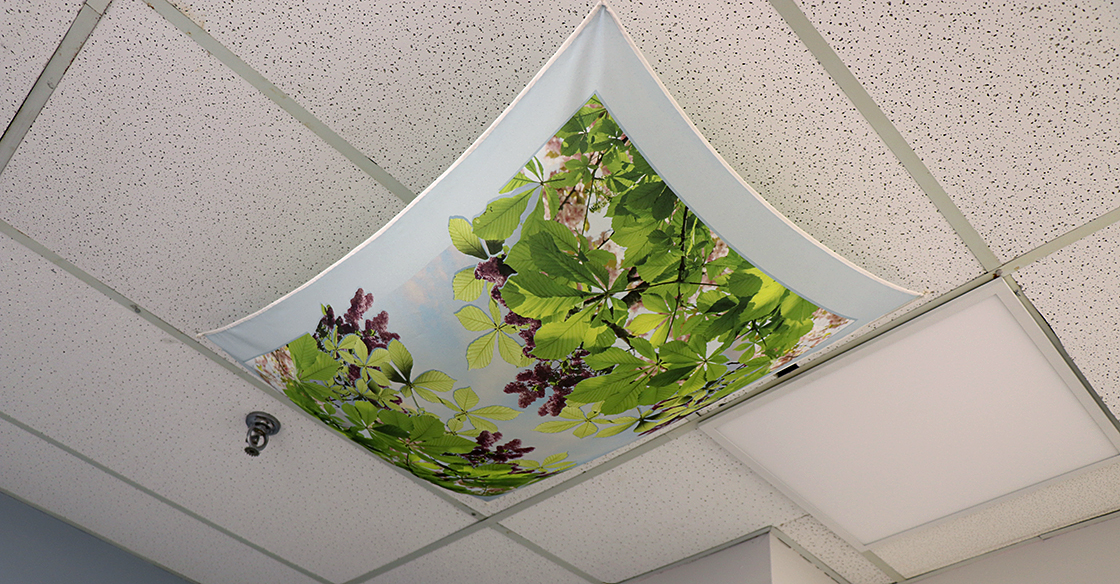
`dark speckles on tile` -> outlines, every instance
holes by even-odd
[[[348,580],[470,524],[472,519],[345,438],[286,403],[286,398],[268,395],[178,341],[166,344],[167,335],[119,304],[62,271],[8,237],[0,236],[0,341],[0,410],[202,517],[270,551],[337,582]],[[259,409],[275,414],[284,426],[259,458],[244,454],[245,415]],[[389,539],[383,538],[385,525],[409,525]],[[119,506],[118,516],[127,517],[127,505]]]
[[[54,52],[70,24],[76,16],[81,5],[81,0],[6,0],[0,7],[0,77],[3,81],[0,85],[0,128],[6,127],[26,97],[41,72]]]
[[[775,11],[766,2],[705,4],[671,1],[654,4],[622,0],[610,4],[666,86],[711,143],[763,197],[818,241],[875,274],[912,290],[944,292],[981,271],[978,264],[902,168]],[[207,30],[415,191],[423,189],[458,158],[520,92],[592,7],[591,0],[528,3],[509,0],[465,5],[461,3],[241,2],[188,0],[192,13],[203,15]]]
[[[765,527],[805,515],[803,511],[700,431],[692,431],[605,473],[565,491],[501,522],[506,526],[550,552],[605,581],[615,582],[649,571]]]
[[[217,327],[255,311],[308,280],[373,234],[404,205],[395,197],[138,0],[114,1],[0,179],[0,217],[146,308],[190,334]]]
[[[805,12],[893,121],[969,219],[1001,257],[1008,260],[1120,205],[1120,131],[1115,122],[1120,112],[1120,11],[1110,2],[959,2],[948,0],[921,2],[876,1],[857,4],[815,0],[802,3]]]

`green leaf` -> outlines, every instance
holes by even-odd
[[[425,446],[441,452],[454,453],[464,453],[469,452],[477,446],[476,442],[458,436],[448,435],[442,435],[426,441]]]
[[[505,406],[496,405],[494,406],[488,406],[471,411],[470,414],[496,420],[510,420],[516,418],[521,412]]]
[[[588,313],[580,313],[580,314],[562,321],[556,321],[542,325],[540,329],[535,333],[534,338],[536,345],[532,352],[537,357],[543,359],[562,359],[580,346],[588,329]]]
[[[636,335],[644,334],[656,328],[666,322],[668,318],[668,314],[653,313],[655,314],[644,313],[636,316],[627,328],[631,332]]]
[[[660,221],[666,219],[671,215],[678,200],[675,194],[667,187],[656,197],[650,208],[650,213],[654,219]]]
[[[441,420],[432,415],[420,415],[412,418],[413,422],[413,428],[410,433],[410,437],[419,441],[427,441],[438,437],[444,435],[444,426]]]
[[[445,373],[437,370],[429,370],[419,375],[413,380],[413,384],[418,387],[426,388],[438,392],[442,392],[451,390],[455,382],[455,380]]]
[[[288,343],[287,348],[298,371],[312,365],[316,360],[317,355],[321,353],[314,338],[309,334],[305,334]]]
[[[559,433],[574,427],[585,422],[582,420],[571,421],[557,420],[552,421],[548,421],[540,424],[533,430],[544,433]]]
[[[314,361],[303,368],[299,368],[299,379],[306,381],[330,381],[336,374],[342,365],[327,354],[319,352]]]
[[[564,460],[568,455],[567,451],[562,453],[554,454],[547,457],[541,462],[541,466],[548,466],[557,462]]]
[[[616,393],[610,396],[603,401],[602,412],[609,415],[618,414],[631,409],[637,406],[639,401],[639,396],[646,387],[643,385],[633,385],[629,390]]]
[[[790,320],[799,321],[809,320],[816,311],[817,307],[811,303],[803,299],[795,294],[791,293],[781,302],[780,311],[782,316]]]
[[[539,182],[525,176],[523,173],[519,172],[498,192],[502,194],[514,191],[527,185],[538,183]]]
[[[467,305],[454,314],[462,325],[468,331],[482,331],[494,329],[496,325],[493,319],[489,318],[482,310],[473,305]]]
[[[391,383],[389,379],[381,370],[370,368],[366,372],[369,376],[371,380],[380,386],[387,386]]]
[[[734,272],[728,278],[728,290],[737,297],[743,299],[749,299],[758,293],[761,289],[763,285],[763,279],[754,273],[744,272]]]
[[[351,334],[346,336],[338,343],[337,350],[342,350],[361,351],[363,361],[368,352],[364,344],[358,335],[354,334]]]
[[[455,401],[463,411],[473,408],[479,401],[477,394],[469,386],[455,390],[453,396]]]
[[[449,232],[451,240],[455,248],[464,254],[476,257],[485,260],[489,257],[468,221],[460,217],[452,217],[449,221]]]
[[[413,365],[413,359],[410,353],[401,341],[397,340],[393,340],[388,347],[388,351],[393,364],[407,379],[410,376]]]
[[[577,384],[569,397],[569,401],[583,403],[595,403],[603,401],[619,393],[627,393],[642,386],[637,383],[643,372],[639,370],[616,371],[611,374],[584,379]]]
[[[510,277],[501,291],[502,296],[511,310],[522,316],[542,320],[563,314],[582,303],[585,293],[562,285],[540,274],[520,273]]]
[[[494,340],[497,335],[502,334],[493,329],[491,332],[476,339],[469,344],[466,350],[466,357],[468,365],[468,369],[477,369],[487,367],[492,361],[494,350]]]
[[[360,418],[364,426],[369,427],[375,425],[381,410],[369,402],[361,401],[354,402],[354,407]]]
[[[496,432],[498,428],[495,424],[481,417],[477,417],[468,412],[467,417],[475,428],[479,430],[485,430],[491,432]]]
[[[632,417],[626,417],[615,420],[611,420],[612,426],[603,428],[597,433],[596,437],[601,438],[613,436],[622,433],[632,426],[633,426],[637,419]]]
[[[429,390],[422,387],[417,386],[413,386],[412,390],[424,400],[433,403],[441,403],[442,401],[436,394]]]
[[[503,360],[517,367],[523,367],[529,364],[533,360],[525,357],[522,346],[505,334],[499,334],[497,338],[497,342],[499,353]]]
[[[598,429],[596,425],[592,422],[588,421],[575,430],[574,435],[579,438],[584,438],[589,436],[595,433]]]
[[[645,362],[632,354],[618,347],[610,347],[601,352],[584,357],[585,363],[594,370],[603,370],[613,366],[622,364],[635,365],[643,365]]]
[[[509,238],[519,225],[521,216],[525,210],[532,191],[526,191],[524,193],[496,200],[488,204],[486,210],[473,220],[473,230],[475,235],[483,239],[496,240],[503,240]]]
[[[474,272],[475,268],[471,267],[457,272],[452,279],[452,287],[455,299],[467,302],[471,302],[475,300],[485,292],[487,283],[474,277]]]

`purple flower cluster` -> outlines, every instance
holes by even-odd
[[[525,408],[538,399],[545,397],[548,389],[552,388],[552,394],[538,410],[540,416],[557,416],[566,405],[566,398],[580,381],[600,374],[588,367],[582,359],[590,353],[579,348],[563,360],[541,360],[532,367],[517,373],[516,380],[506,385],[504,392],[508,394],[519,394],[518,403],[519,408]]]
[[[474,272],[475,278],[493,283],[496,289],[504,285],[508,277],[514,273],[502,260],[500,256],[494,256],[482,262],[479,262]]]
[[[496,445],[502,438],[501,432],[482,431],[476,439],[478,445],[471,452],[458,455],[470,462],[474,466],[496,463],[505,463],[519,458],[536,449],[532,447],[521,447],[521,439],[513,439],[502,445]]]
[[[387,348],[390,341],[400,339],[399,334],[387,331],[389,317],[386,311],[382,311],[372,319],[363,319],[364,314],[371,308],[374,300],[373,294],[365,294],[363,289],[359,288],[350,303],[350,307],[342,317],[336,317],[333,308],[328,304],[324,309],[324,316],[320,321],[313,336],[321,344],[321,340],[327,337],[334,328],[339,338],[351,334],[358,334],[369,351],[379,348]]]
[[[374,299],[373,295],[364,293],[363,289],[359,288],[350,303],[350,308],[340,317],[336,317],[333,308],[328,304],[324,309],[324,315],[318,324],[313,336],[317,342],[319,349],[325,351],[323,340],[331,335],[332,331],[340,338],[350,334],[358,334],[369,352],[379,348],[387,348],[389,343],[400,338],[399,334],[388,331],[388,315],[386,311],[382,311],[372,319],[363,319],[364,315],[372,306]],[[347,371],[350,382],[360,377],[360,369],[352,364]]]
[[[523,353],[526,357],[532,357],[531,352],[536,347],[535,342],[535,334],[540,328],[542,324],[539,320],[521,316],[511,311],[504,316],[504,322],[514,326],[521,327],[518,334],[524,342]]]

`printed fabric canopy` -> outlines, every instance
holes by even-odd
[[[774,371],[912,300],[915,295],[874,277],[823,247],[781,216],[733,172],[677,107],[608,7],[600,3],[507,110],[455,164],[378,233],[314,279],[260,311],[207,336],[313,416],[390,462],[445,488],[484,497],[500,495],[607,453],[746,388]]]

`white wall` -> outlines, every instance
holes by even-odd
[[[771,534],[765,534],[711,555],[700,558],[692,562],[657,573],[637,581],[643,584],[836,584],[829,577]]]
[[[920,584],[1115,584],[1120,582],[1120,519],[1112,519],[1044,540],[1040,540],[998,553],[932,577],[920,580]]]

